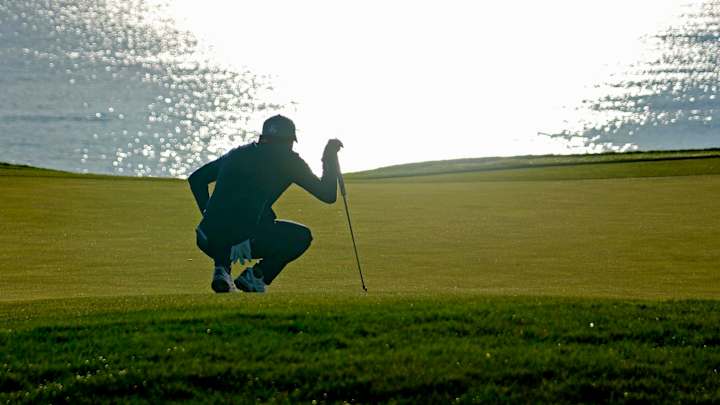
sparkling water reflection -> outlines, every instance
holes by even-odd
[[[584,145],[601,150],[698,148],[716,147],[720,145],[718,115],[720,104],[718,89],[720,81],[720,1],[713,0],[686,4],[677,24],[663,31],[645,38],[645,51],[633,65],[610,75],[611,79],[588,90],[590,94],[575,111],[574,115],[582,118],[558,133],[559,137],[578,140]]]
[[[256,75],[249,71],[229,71],[207,59],[191,33],[178,30],[172,20],[164,18],[166,5],[140,1],[78,1],[24,0],[0,3],[0,69],[3,94],[0,100],[0,133],[2,145],[1,159],[78,171],[144,175],[183,176],[191,168],[222,153],[232,145],[244,142],[255,135],[246,124],[256,114],[268,114],[280,106],[263,101],[263,94],[271,90],[269,78]]]
[[[409,161],[509,154],[591,152],[614,150],[692,148],[719,146],[718,90],[720,75],[720,0],[697,1],[678,7],[685,0],[665,0],[683,10],[672,23],[646,35],[642,47],[627,60],[607,60],[606,70],[583,88],[561,76],[571,71],[561,67],[574,56],[565,48],[603,42],[561,42],[568,34],[544,36],[543,31],[568,22],[560,18],[538,22],[533,19],[517,20],[515,5],[505,10],[514,30],[498,36],[505,23],[488,28],[487,14],[503,2],[490,2],[470,15],[456,3],[418,4],[399,32],[392,13],[377,17],[370,4],[358,8],[324,4],[342,18],[310,21],[278,14],[296,39],[283,37],[285,31],[270,41],[263,41],[256,30],[238,27],[256,19],[227,12],[230,2],[183,2],[185,16],[211,6],[211,11],[185,25],[176,20],[181,0],[16,0],[0,2],[0,160],[85,172],[181,177],[235,145],[252,140],[262,119],[278,111],[296,111],[300,131],[313,132],[297,146],[319,154],[325,138],[340,135],[348,146],[343,167],[356,169]],[[266,65],[282,65],[297,91],[276,91],[278,78],[244,66],[242,60],[264,55]],[[202,31],[210,31],[223,41],[238,37],[219,59]],[[264,51],[268,44],[286,46],[276,60]],[[580,22],[583,9],[556,2]],[[544,5],[536,8],[545,19],[557,14]],[[343,31],[345,24],[359,12],[358,23]],[[342,39],[336,43],[327,38],[328,29]],[[571,31],[582,38],[581,23]],[[242,10],[253,2],[241,3],[232,10]],[[622,27],[608,27],[607,37]],[[469,24],[484,16],[483,24]],[[223,27],[209,27],[220,19]],[[373,32],[361,31],[374,23]]]

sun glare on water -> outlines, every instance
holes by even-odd
[[[332,2],[184,0],[86,1],[20,0],[0,3],[0,73],[5,97],[0,99],[0,161],[83,172],[182,177],[233,147],[255,139],[265,118],[280,112],[292,118],[298,127],[297,149],[317,173],[320,169],[320,157],[327,138],[340,138],[346,146],[341,157],[345,172],[401,163],[469,157],[596,152],[612,150],[701,148],[717,146],[720,66],[716,56],[720,50],[720,0],[651,0],[475,2],[453,1]]]
[[[318,158],[326,138],[341,137],[347,147],[343,155],[346,169],[355,170],[402,162],[481,156],[577,152],[582,150],[563,141],[537,135],[577,119],[571,109],[587,95],[588,87],[607,76],[614,66],[632,63],[637,57],[641,37],[666,27],[678,15],[678,1],[539,2],[380,2],[347,3],[326,1],[300,2],[269,1],[255,2],[194,2],[189,0],[172,3],[176,19],[208,45],[214,57],[231,67],[245,67],[272,75],[276,100],[287,106],[284,112],[295,120],[301,134],[297,149],[312,162]]]

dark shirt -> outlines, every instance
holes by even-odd
[[[234,149],[218,159],[203,166],[194,172],[188,179],[199,208],[203,213],[203,219],[199,226],[210,238],[220,238],[230,243],[239,243],[252,236],[258,224],[262,221],[270,221],[276,218],[271,206],[291,184],[295,183],[326,203],[334,203],[338,194],[336,189],[338,173],[337,156],[333,154],[323,157],[323,174],[321,179],[314,175],[304,160],[296,153],[284,145],[252,143]],[[216,182],[212,197],[208,192],[208,184]]]

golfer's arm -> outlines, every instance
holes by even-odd
[[[203,213],[207,205],[207,203],[210,197],[208,185],[217,179],[219,165],[217,160],[203,166],[191,174],[188,179],[191,190],[201,213]]]
[[[338,183],[337,157],[335,156],[330,158],[326,158],[323,162],[323,173],[321,178],[316,177],[307,165],[303,163],[302,169],[298,171],[298,177],[295,182],[318,199],[326,203],[331,204],[335,202],[337,198],[337,181]]]

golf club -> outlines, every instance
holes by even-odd
[[[363,290],[366,292],[368,291],[365,285],[362,272],[354,234],[347,202],[346,191],[343,177],[342,172],[340,169],[339,160],[338,161],[338,181],[340,190],[343,200],[348,222],[350,232],[354,250],[355,256]]]

